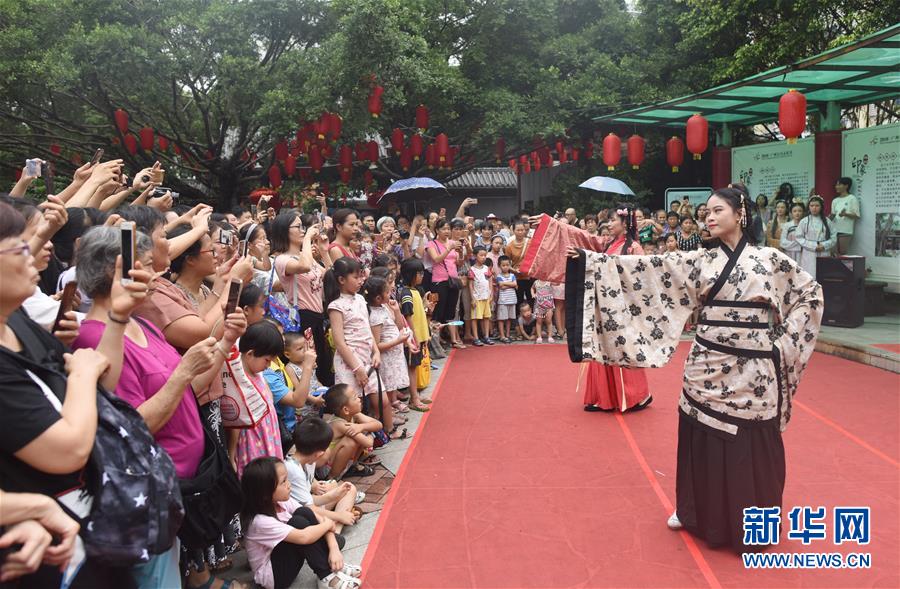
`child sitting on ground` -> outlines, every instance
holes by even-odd
[[[308,404],[318,403],[324,406],[324,401],[310,394],[314,388],[311,383],[314,376],[316,356],[312,341],[307,341],[303,333],[285,333],[283,337],[285,344],[283,358],[276,358],[264,374],[267,382],[272,392],[278,417],[284,425],[288,433],[292,433],[297,423],[296,409],[302,409]],[[282,440],[282,448],[286,451],[290,448],[291,440]],[[292,357],[297,364],[291,362]]]
[[[333,482],[326,483],[315,480],[315,469],[318,464],[327,461],[329,447],[333,438],[333,432],[331,426],[319,417],[310,417],[299,423],[293,433],[292,439],[295,451],[285,462],[291,486],[290,497],[301,505],[309,508],[315,513],[336,522],[335,533],[340,533],[345,525],[354,525],[361,514],[354,506],[358,500],[356,487],[348,482],[339,483]]]
[[[286,588],[293,584],[305,561],[318,577],[318,589],[357,589],[360,585],[361,567],[345,564],[334,532],[336,523],[322,516],[317,515],[308,507],[301,506],[290,497],[291,487],[284,463],[278,458],[266,456],[255,459],[247,464],[241,479],[243,502],[241,513],[242,528],[245,532],[243,541],[255,582],[266,589]]]
[[[362,413],[362,400],[347,384],[336,384],[325,393],[325,410],[334,435],[330,447],[330,476],[338,480],[345,476],[357,476],[364,477],[374,474],[374,470],[369,466],[358,462],[363,454],[374,447],[373,436],[369,435],[382,429],[381,422]]]
[[[531,342],[536,339],[535,328],[537,324],[537,320],[532,310],[531,306],[527,301],[523,301],[519,307],[519,316],[517,320],[517,330],[520,337]]]

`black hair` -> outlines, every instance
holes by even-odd
[[[339,279],[359,272],[363,269],[360,262],[354,258],[342,257],[332,263],[332,267],[326,271],[323,281],[324,289],[324,306],[327,310],[329,304],[340,297],[341,292]]]
[[[75,253],[75,242],[91,225],[90,220],[87,216],[84,208],[76,207],[67,208],[68,218],[66,222],[51,238],[54,248],[54,253],[59,260],[70,265],[74,263]]]
[[[788,182],[783,182],[779,187],[776,199],[786,200],[789,201],[793,199],[794,195],[794,188],[792,184]]]
[[[382,253],[375,256],[372,261],[371,268],[386,267],[390,265],[391,261],[391,257],[387,254]]]
[[[488,249],[483,246],[475,246],[475,248],[473,248],[473,254],[476,255],[482,251],[486,252],[487,250]]]
[[[362,293],[367,303],[371,306],[376,305],[375,299],[384,294],[386,288],[390,283],[383,277],[371,274],[362,287]]]
[[[683,223],[685,220],[689,220],[694,221],[694,219],[692,216],[688,215],[682,215],[679,220],[679,223]]]
[[[324,407],[325,412],[332,415],[338,416],[342,407],[346,404],[350,394],[355,394],[347,384],[336,384],[328,389],[324,395],[325,406]]]
[[[189,257],[195,257],[199,255],[201,251],[202,237],[193,242],[188,248],[177,257],[171,260],[170,265],[170,272],[173,274],[178,274],[182,272],[186,262]],[[172,239],[188,233],[192,231],[192,226],[182,224],[175,227],[167,233],[167,238]]]
[[[674,217],[680,221],[680,216],[678,212],[673,211],[669,211],[666,215],[667,220],[670,218]]]
[[[753,216],[748,194],[746,188],[743,184],[733,184],[732,186],[715,190],[709,197],[715,196],[723,200],[736,212],[741,213],[740,228],[743,236],[749,244],[756,244],[756,238],[753,231]],[[717,239],[711,244],[716,247],[722,243]]]
[[[283,335],[284,344],[285,348],[287,348],[294,343],[297,339],[301,338],[301,337],[305,339],[305,335],[303,331],[297,332],[285,332]]]
[[[321,418],[317,416],[313,416],[305,418],[296,425],[292,437],[293,442],[296,449],[300,454],[308,456],[318,452],[327,450],[333,439],[333,432],[332,427]]]
[[[418,273],[424,273],[424,264],[420,259],[416,258],[404,259],[400,267],[400,276],[403,284],[407,286],[411,286],[415,278]]]
[[[526,222],[520,218],[516,218],[518,219],[514,219],[511,225],[513,229],[520,225],[525,226],[527,229],[528,225],[527,222]]]
[[[823,223],[825,230],[825,241],[829,240],[831,236],[831,228],[827,217],[825,214],[825,210],[824,199],[817,195],[810,197],[808,203],[806,217],[813,216],[809,210],[808,205],[815,201],[820,204],[820,212],[817,216]],[[807,221],[808,226],[809,221]]]
[[[241,227],[239,231],[239,240],[251,242],[258,237],[260,231],[266,232],[266,228],[263,224],[250,223]]]
[[[30,200],[23,198],[11,196],[7,193],[2,198],[2,202],[3,202],[9,205],[22,215],[26,221],[26,225],[34,216],[40,212],[39,210]]]
[[[0,201],[0,240],[20,236],[24,231],[27,224],[24,217],[8,203]]]
[[[171,210],[180,216],[181,216],[189,212],[193,208],[189,205],[185,204],[175,204]]]
[[[316,216],[312,214],[308,213],[300,213],[296,211],[290,211],[291,213],[295,213],[300,215],[301,223],[305,229],[311,227],[319,221]]]
[[[262,297],[265,293],[258,285],[251,283],[244,286],[241,292],[239,299],[238,306],[243,309],[258,305]]]
[[[333,226],[343,225],[347,221],[351,215],[355,215],[359,220],[359,214],[356,210],[347,208],[344,208],[336,210],[332,216]]]
[[[245,213],[248,211],[243,207],[241,206],[235,206],[230,209],[230,213],[236,217],[239,218]]]
[[[86,207],[83,209],[85,214],[90,220],[90,226],[96,226],[105,224],[109,216],[109,213],[94,207]]]
[[[379,267],[371,269],[369,275],[372,276],[377,276],[386,279],[389,277],[391,270],[386,266],[379,266]]]
[[[847,186],[848,193],[851,190],[852,186],[852,179],[849,177],[840,177],[837,182],[846,186]]]
[[[637,233],[637,223],[635,215],[635,206],[630,203],[619,203],[616,208],[611,211],[611,214],[616,214],[621,221],[625,229],[625,241],[622,252],[627,253],[631,250],[633,243],[638,240]],[[607,250],[612,244],[611,240],[607,245]]]
[[[127,221],[134,222],[136,229],[150,236],[157,227],[164,227],[166,224],[165,216],[156,209],[145,205],[132,205],[120,208],[115,211],[123,220]]]
[[[257,515],[266,515],[274,517],[276,508],[273,496],[278,484],[277,464],[283,464],[280,459],[270,456],[264,456],[252,460],[244,467],[241,479],[242,497],[242,505],[240,515],[243,530],[248,530],[251,520]]]
[[[806,206],[801,202],[796,202],[792,203],[788,203],[790,204],[789,211],[792,212],[795,207],[800,207],[804,214],[805,216],[806,210]]]
[[[755,202],[757,202],[757,204],[760,199],[762,199],[762,204],[757,206],[761,206],[765,207],[768,206],[768,197],[764,194],[761,193],[756,197]]]
[[[270,355],[273,356],[279,356],[283,353],[284,347],[284,340],[282,335],[271,322],[261,321],[248,327],[239,341],[239,350],[242,354],[251,352],[258,357]]]
[[[505,255],[502,255],[498,257],[498,266],[500,265],[505,261],[510,261],[511,263],[511,259],[510,257]]]
[[[276,216],[270,225],[269,237],[272,254],[287,252],[290,245],[289,234],[290,228],[294,221],[299,215],[295,212],[282,212]]]
[[[493,266],[493,260],[489,257],[487,257],[484,262],[485,266],[489,267],[487,268],[492,268]]]
[[[465,228],[466,224],[464,220],[460,218],[453,218],[450,222],[451,229],[461,229]]]
[[[526,307],[531,307],[531,303],[527,300],[523,300],[518,306],[519,310],[521,310],[525,308]]]
[[[435,233],[444,226],[446,225],[450,226],[450,222],[445,218],[438,218],[436,222],[435,223],[434,229]]]
[[[227,215],[223,213],[212,213],[209,218],[209,221],[211,225],[216,223],[227,222]]]

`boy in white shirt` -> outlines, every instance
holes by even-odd
[[[842,177],[834,184],[837,195],[832,201],[831,205],[833,225],[837,238],[837,255],[847,255],[853,234],[856,220],[860,218],[860,200],[849,192],[852,185],[852,179],[848,177]]]

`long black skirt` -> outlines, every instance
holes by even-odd
[[[743,509],[749,507],[781,507],[785,478],[785,460],[783,443],[777,419],[764,424],[750,422],[750,426],[739,426],[736,436],[708,427],[679,411],[679,424],[676,489],[677,503],[676,512],[685,529],[704,540],[710,547],[729,546],[737,553],[759,551],[767,546],[745,546],[743,542]]]

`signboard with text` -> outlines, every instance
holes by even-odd
[[[785,141],[773,141],[768,143],[736,148],[732,149],[732,182],[742,182],[748,187],[749,193],[754,200],[759,194],[765,194],[770,200],[783,182],[787,182],[793,185],[795,195],[806,196],[814,184],[815,172],[815,145],[813,137],[807,137],[794,144],[789,144]]]

